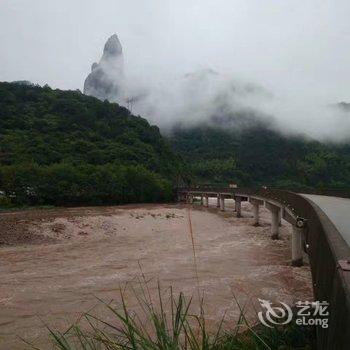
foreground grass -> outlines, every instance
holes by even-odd
[[[152,300],[148,287],[142,289],[142,293],[135,293],[141,312],[138,314],[127,308],[123,291],[121,294],[119,307],[114,307],[102,301],[114,317],[113,322],[103,320],[89,313],[84,314],[81,320],[62,333],[49,328],[50,338],[54,349],[67,350],[112,350],[116,349],[125,350],[135,349],[150,350],[231,350],[241,349],[245,350],[262,349],[277,350],[292,349],[311,349],[312,338],[310,330],[304,329],[293,324],[271,328],[259,325],[251,327],[244,315],[244,309],[240,308],[240,314],[236,323],[229,332],[223,330],[224,317],[214,332],[209,333],[203,307],[199,308],[198,314],[190,313],[192,299],[187,300],[181,292],[176,298],[170,287],[167,299],[162,295],[158,285],[158,296],[156,301]],[[32,346],[32,348],[38,350],[43,349]],[[85,322],[85,327],[80,325]]]

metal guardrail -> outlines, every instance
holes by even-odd
[[[218,193],[227,194],[233,197],[237,195],[248,196],[253,195],[276,201],[289,208],[295,215],[307,219],[307,233],[305,239],[308,247],[307,252],[309,256],[315,299],[321,301],[328,301],[330,314],[328,328],[317,327],[317,348],[335,350],[350,349],[350,272],[342,267],[342,261],[350,260],[350,248],[334,225],[325,213],[315,203],[300,195],[290,191],[266,188],[237,188],[193,187],[191,188],[178,188],[178,193],[196,192],[201,193]],[[337,193],[341,197],[350,197],[349,193],[343,191]],[[337,196],[336,191],[326,191],[321,194],[328,193],[333,196]]]

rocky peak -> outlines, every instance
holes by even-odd
[[[102,100],[108,100],[111,102],[116,102],[120,103],[123,99],[124,75],[123,58],[122,47],[118,37],[115,33],[109,38],[105,44],[102,56],[99,63],[92,63],[91,72],[86,79],[84,85],[84,94],[96,97]]]
[[[107,41],[104,47],[103,56],[117,56],[122,55],[122,47],[118,37],[116,34],[113,34]]]

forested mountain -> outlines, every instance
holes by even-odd
[[[128,110],[116,104],[100,101],[95,98],[86,96],[78,91],[62,91],[49,88],[12,83],[0,83],[0,190],[13,195],[16,201],[22,203],[28,202],[58,204],[93,203],[116,203],[166,200],[170,198],[173,184],[178,175],[179,162],[156,126],[150,126],[145,119],[131,115]]]
[[[217,117],[198,126],[176,126],[164,140],[156,126],[152,126],[143,118],[134,116],[124,107],[84,95],[78,91],[64,91],[18,83],[0,83],[0,205],[11,201],[17,204],[56,204],[61,205],[123,203],[170,200],[172,196],[172,189],[179,183],[227,185],[231,182],[252,186],[261,185],[294,187],[350,187],[350,145],[325,144],[299,136],[286,136],[275,130],[269,122],[246,116],[233,116]]]
[[[231,119],[226,117],[221,120],[217,118],[199,126],[189,128],[180,126],[174,128],[169,138],[175,152],[181,155],[188,164],[190,173],[195,177],[197,183],[224,184],[231,182],[241,185],[264,185],[284,187],[327,187],[350,187],[350,144],[326,144],[299,136],[287,136],[274,129],[270,124],[252,120],[252,123],[243,124],[236,117]]]

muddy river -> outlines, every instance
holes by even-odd
[[[242,302],[259,298],[290,303],[312,299],[310,267],[294,268],[290,267],[290,225],[284,222],[281,228],[281,239],[276,241],[270,240],[269,221],[269,212],[262,208],[261,227],[253,227],[249,203],[243,204],[243,218],[234,218],[233,203],[228,203],[226,212],[220,214],[211,202],[212,208],[181,205],[149,205],[62,209],[0,214],[0,349],[26,349],[20,337],[38,344],[44,349],[49,349],[47,326],[63,330],[78,319],[82,313],[90,310],[101,317],[111,317],[106,309],[96,297],[107,301],[118,300],[120,290],[127,282],[136,283],[142,272],[151,285],[151,293],[157,294],[156,280],[164,287],[173,286],[175,292],[183,292],[187,297],[194,296],[194,304],[198,293],[203,294],[206,317],[212,324],[220,321],[226,311],[228,324],[238,316],[238,307],[233,300],[233,295]],[[135,299],[131,295],[128,301],[132,307],[137,307]],[[192,225],[195,261],[189,225],[190,221]]]

